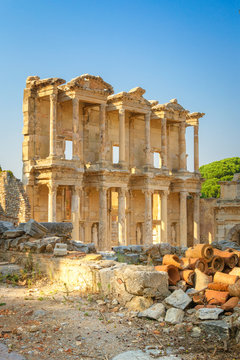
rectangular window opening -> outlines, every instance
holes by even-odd
[[[154,158],[154,168],[161,168],[161,157],[159,152],[154,152],[153,156]]]
[[[118,164],[119,162],[119,147],[118,145],[114,145],[112,148],[112,158],[113,164]]]
[[[64,156],[65,154],[65,159],[70,160],[72,160],[72,141],[70,141],[66,140],[65,143],[65,149]]]

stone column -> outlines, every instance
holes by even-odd
[[[144,191],[145,197],[145,244],[152,244],[153,240],[152,233],[152,191],[150,190],[146,190]]]
[[[51,182],[49,183],[48,184],[48,191],[49,189],[48,196],[48,222],[56,222],[56,205],[57,189],[57,185]]]
[[[119,246],[124,245],[126,245],[126,226],[125,207],[125,189],[123,188],[119,188],[118,191],[118,236]]]
[[[80,158],[80,146],[79,127],[79,99],[77,98],[73,98],[72,101],[73,109],[72,128],[72,159],[75,160],[79,160]]]
[[[185,191],[181,191],[180,194],[180,246],[187,246],[187,197],[188,193]]]
[[[186,148],[185,131],[185,122],[181,122],[180,124],[179,133],[179,145],[180,165],[180,170],[184,171],[185,169],[186,171]]]
[[[199,141],[198,128],[199,130],[198,124],[196,125],[194,125],[194,171],[197,172],[199,171]]]
[[[162,163],[162,167],[167,168],[167,131],[166,126],[167,122],[165,118],[161,119],[161,151]]]
[[[193,225],[194,237],[194,241],[193,245],[199,244],[200,242],[200,195],[199,193],[195,193],[194,196],[194,210],[193,219],[194,223]]]
[[[79,226],[80,214],[80,187],[76,186],[72,189],[72,191],[71,208],[72,218],[73,228],[72,235],[72,239],[75,240],[80,240]]]
[[[166,190],[162,191],[161,192],[161,242],[163,243],[167,243],[168,241],[167,231],[168,227],[167,228],[168,210],[168,191]]]
[[[49,156],[51,157],[55,157],[56,155],[56,131],[57,113],[57,94],[53,94],[50,94],[50,121],[49,140]]]
[[[120,164],[124,164],[125,162],[125,110],[123,109],[119,109],[119,162]]]
[[[107,250],[108,248],[107,229],[107,189],[104,187],[100,187],[99,192],[99,250]]]
[[[151,160],[151,151],[150,134],[150,126],[151,112],[147,112],[149,113],[145,114],[145,162],[147,166],[151,166],[152,165]]]
[[[100,142],[99,155],[100,164],[105,162],[106,150],[106,104],[102,104],[100,105],[99,122]]]

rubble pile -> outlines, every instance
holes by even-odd
[[[71,240],[71,235],[73,227],[72,223],[60,222],[39,223],[32,219],[25,223],[20,223],[17,228],[10,222],[0,221],[0,249],[6,251],[8,250],[13,251],[39,253],[54,253],[55,244],[63,243],[67,245],[67,250],[72,251],[80,251],[84,253],[94,253],[96,250],[93,244],[83,244],[83,243]]]

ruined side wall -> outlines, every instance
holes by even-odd
[[[28,198],[23,186],[22,182],[14,176],[4,171],[0,175],[0,220],[4,220],[11,221],[15,223],[28,221],[30,218],[30,207]]]
[[[215,218],[215,211],[214,209],[216,205],[217,201],[217,199],[213,198],[206,199],[202,198],[201,200],[200,198],[200,242],[203,243],[210,243],[215,240],[216,231]]]

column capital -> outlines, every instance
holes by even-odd
[[[118,194],[124,196],[126,193],[127,189],[123,187],[119,187],[118,190]]]
[[[118,111],[120,115],[125,115],[125,109],[123,108],[119,108]]]
[[[49,190],[49,192],[53,192],[57,191],[58,185],[54,183],[50,182],[46,184],[48,185],[47,186]]]
[[[58,97],[58,94],[56,93],[52,93],[49,95],[50,101],[56,102]]]
[[[154,192],[154,190],[152,189],[142,189],[142,192],[146,195],[152,195]]]
[[[106,109],[107,104],[105,103],[101,103],[99,106],[100,110],[103,111]]]

